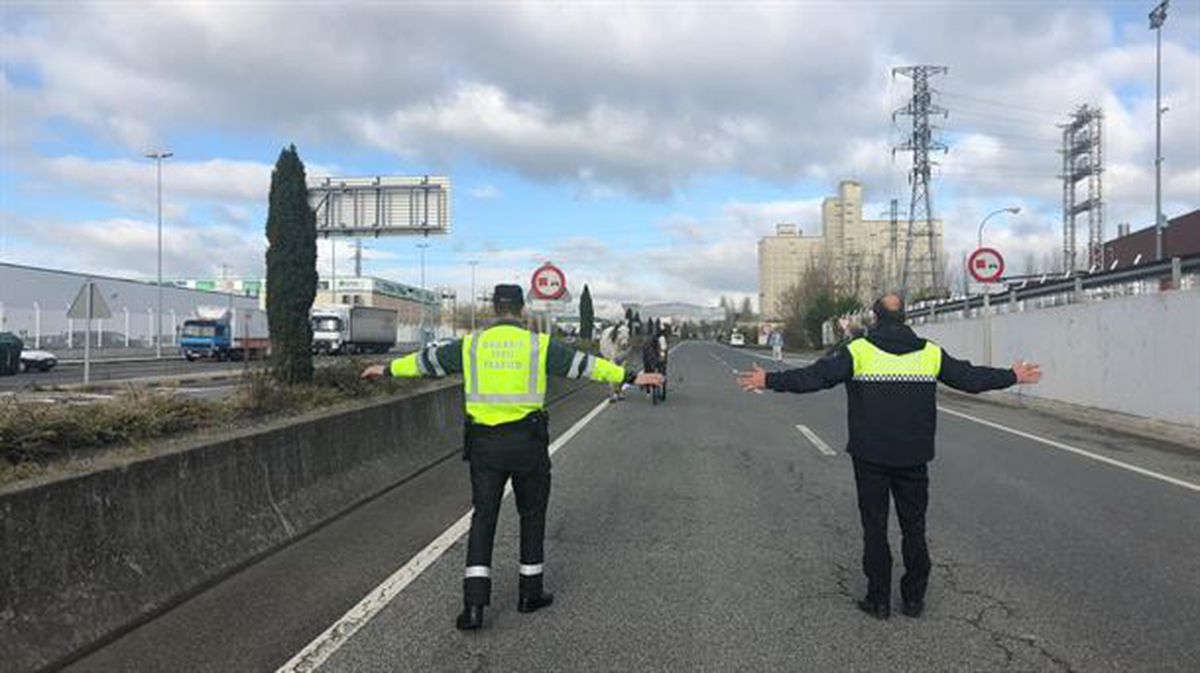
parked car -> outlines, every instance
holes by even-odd
[[[26,372],[30,372],[34,371],[45,372],[49,371],[57,365],[57,358],[53,353],[42,350],[22,350],[20,357],[21,369]]]
[[[729,340],[729,345],[733,347],[745,347],[745,337],[740,333],[735,332],[730,335]]]

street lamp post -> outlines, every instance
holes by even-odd
[[[470,320],[471,332],[474,333],[476,326],[476,304],[477,300],[476,295],[476,268],[479,262],[475,260],[467,262],[471,268],[470,312]]]
[[[431,245],[426,242],[416,244],[419,250],[420,280],[420,287],[422,291],[421,300],[420,330],[422,333],[422,339],[425,339],[427,304],[425,270],[425,250]]]
[[[1161,260],[1163,256],[1163,218],[1161,198],[1161,170],[1163,158],[1161,144],[1161,123],[1164,110],[1161,100],[1162,27],[1166,19],[1169,0],[1162,0],[1149,15],[1150,28],[1156,31],[1156,138],[1155,161],[1155,238],[1156,260]]]
[[[1007,207],[992,212],[985,216],[980,223],[978,231],[978,243],[977,248],[983,248],[983,234],[984,226],[990,218],[1001,213],[1007,212],[1014,215],[1020,213],[1020,207]]]
[[[992,348],[990,310],[990,293],[986,284],[982,292],[983,298],[982,319],[984,360],[986,364],[991,365],[992,361]],[[1021,209],[1015,206],[998,209],[988,214],[981,220],[978,231],[977,248],[983,248],[983,230],[988,220],[992,217],[1001,213],[1019,214]],[[969,272],[967,265],[967,260],[964,260],[963,272],[964,280],[964,298],[969,296],[966,290]],[[964,299],[965,304],[970,300]],[[966,311],[964,308],[964,316]]]
[[[160,151],[146,154],[147,158],[153,159],[156,163],[157,201],[157,282],[156,286],[157,296],[157,318],[155,339],[156,349],[156,358],[162,359],[162,328],[161,319],[163,308],[162,281],[162,161],[173,156],[171,152]]]

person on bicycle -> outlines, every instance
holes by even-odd
[[[663,364],[663,359],[658,337],[656,336],[647,339],[643,345],[642,351],[643,367],[644,371],[652,373],[659,372],[660,368]]]

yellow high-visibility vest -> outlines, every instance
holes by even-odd
[[[853,377],[854,381],[875,382],[936,382],[940,372],[942,351],[939,345],[927,340],[923,349],[900,355],[889,353],[877,347],[865,338],[859,338],[850,342],[847,346],[852,356],[853,364]]]
[[[463,370],[466,413],[474,423],[489,426],[515,421],[544,408],[547,378],[546,364],[549,347],[549,336],[535,333],[515,326],[499,325],[470,335],[463,340]]]

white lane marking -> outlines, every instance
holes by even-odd
[[[298,673],[315,671],[427,569],[432,565],[469,530],[472,512],[470,510],[438,537],[370,592],[345,614],[287,662],[277,669],[277,673]],[[611,405],[605,399],[554,441],[547,450],[551,456],[573,438],[600,413]],[[513,491],[510,483],[505,489],[504,498]]]
[[[719,362],[730,369],[731,373],[736,375],[740,371],[733,367],[730,363],[714,353],[710,351],[710,355]]]
[[[837,452],[833,449],[813,431],[805,425],[798,423],[795,427],[810,441],[819,452],[827,456],[836,456]]]
[[[763,354],[747,351],[746,354],[756,358],[784,365],[795,364],[805,366],[813,363],[814,360],[786,356],[782,361],[776,360],[771,356]]]
[[[1194,491],[1200,492],[1200,484],[1195,483],[1162,474],[1075,447],[1050,439],[1012,428],[939,405],[938,409],[948,414],[970,420],[983,425],[1044,444],[1048,446],[1062,450],[1146,476]]]

